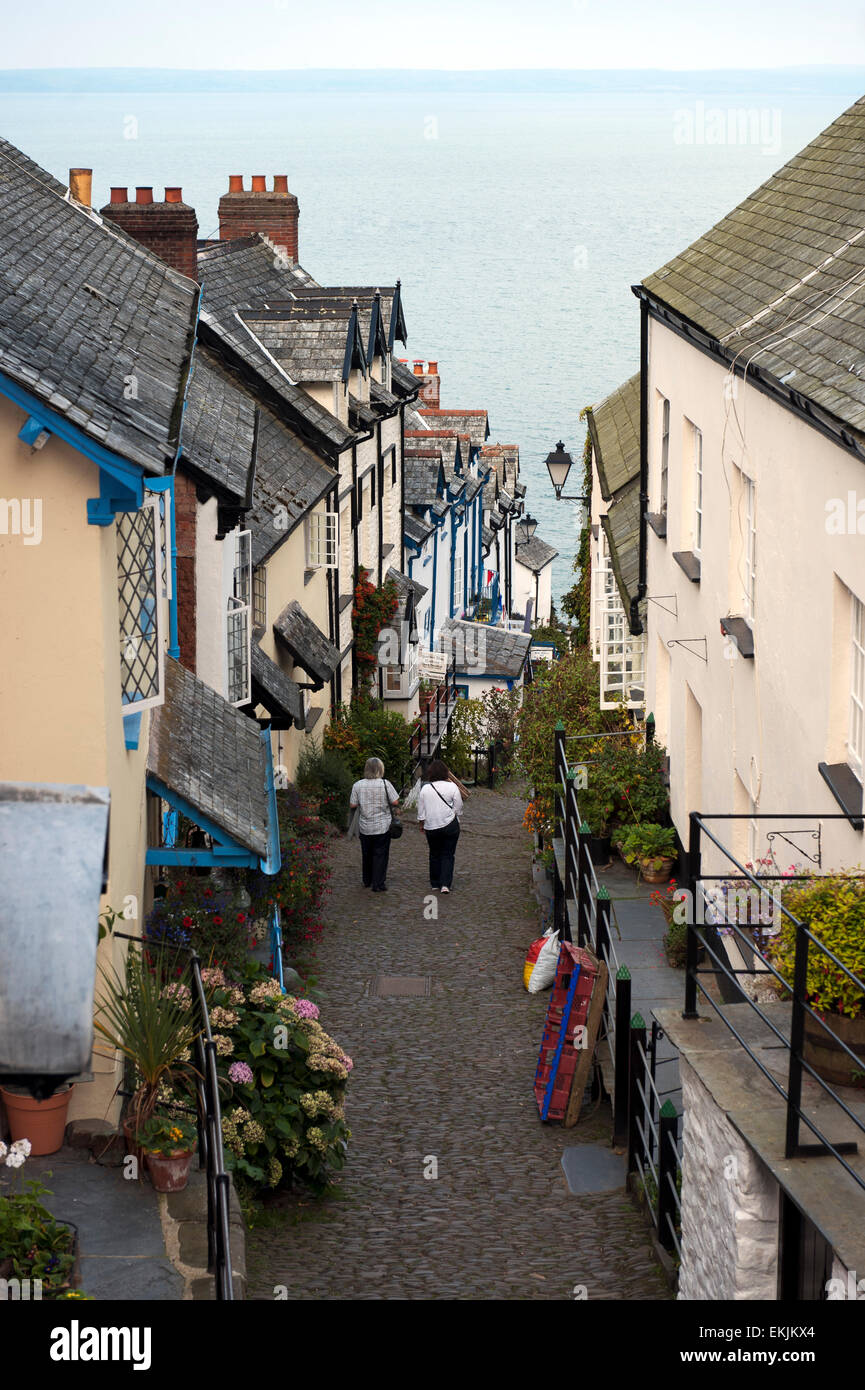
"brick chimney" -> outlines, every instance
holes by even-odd
[[[154,202],[152,187],[137,187],[135,201],[129,201],[127,187],[111,187],[111,201],[99,211],[102,217],[113,222],[167,263],[191,279],[197,280],[197,244],[198,222],[194,209],[183,202],[181,187],[165,188],[165,202]]]
[[[418,364],[415,364],[415,374],[423,378],[423,384],[420,393],[420,399],[423,403],[423,408],[440,409],[440,380],[437,361],[430,361],[426,366],[425,371],[423,362],[420,363],[420,371],[418,371]]]
[[[298,235],[299,207],[297,198],[288,191],[287,175],[274,175],[272,192],[267,189],[265,175],[252,175],[250,190],[245,189],[243,175],[230,175],[229,180],[229,191],[221,196],[218,210],[220,240],[230,240],[261,233],[278,246],[295,262],[298,258]]]

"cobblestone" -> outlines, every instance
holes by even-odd
[[[570,1299],[579,1285],[590,1301],[670,1298],[642,1219],[624,1189],[584,1198],[570,1195],[561,1165],[562,1149],[581,1142],[609,1142],[609,1117],[601,1110],[570,1131],[539,1122],[532,1086],[548,995],[528,996],[521,985],[525,948],[537,932],[538,910],[531,893],[530,839],[521,828],[524,801],[509,794],[477,791],[465,808],[452,895],[433,894],[428,885],[426,843],[410,819],[402,839],[392,845],[386,895],[362,890],[357,842],[334,841],[333,893],[318,954],[323,1023],[355,1059],[346,1104],[353,1138],[338,1192],[323,1197],[286,1197],[286,1221],[251,1232],[248,1256],[249,1296],[270,1299],[281,1285],[291,1299]],[[369,997],[367,983],[379,974],[432,976],[430,997]],[[438,920],[424,920],[425,895],[437,905]]]

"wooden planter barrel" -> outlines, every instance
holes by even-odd
[[[819,1014],[832,1033],[827,1032],[806,1013],[805,1022],[805,1038],[803,1057],[825,1081],[838,1086],[865,1086],[865,1014],[853,1019],[835,1014]],[[861,1065],[857,1068],[835,1039],[839,1039],[861,1059]]]

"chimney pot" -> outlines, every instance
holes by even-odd
[[[266,192],[266,179],[264,175],[252,175],[252,192]]]
[[[115,186],[111,188],[110,203],[124,203],[128,202],[128,191],[127,187]]]
[[[437,361],[433,361],[431,360],[428,364],[428,374],[432,375],[436,375],[438,372],[438,365]]]
[[[423,360],[414,360],[413,367],[414,374],[420,376],[424,375],[424,364]]]
[[[141,204],[150,204],[153,202],[152,191],[152,186],[140,186],[136,188],[136,203]]]
[[[69,170],[69,185],[71,196],[79,203],[87,207],[91,207],[92,177],[92,169],[80,168],[74,168]]]
[[[288,195],[288,180],[287,175],[274,175],[274,192],[283,195]]]
[[[244,191],[243,175],[235,175],[229,175],[229,193],[240,192]]]
[[[182,188],[178,187],[165,187],[165,203],[182,203]]]

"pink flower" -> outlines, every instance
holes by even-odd
[[[249,1065],[241,1061],[237,1061],[232,1064],[229,1069],[229,1077],[231,1081],[240,1084],[251,1084],[254,1080],[254,1076],[252,1070]]]

